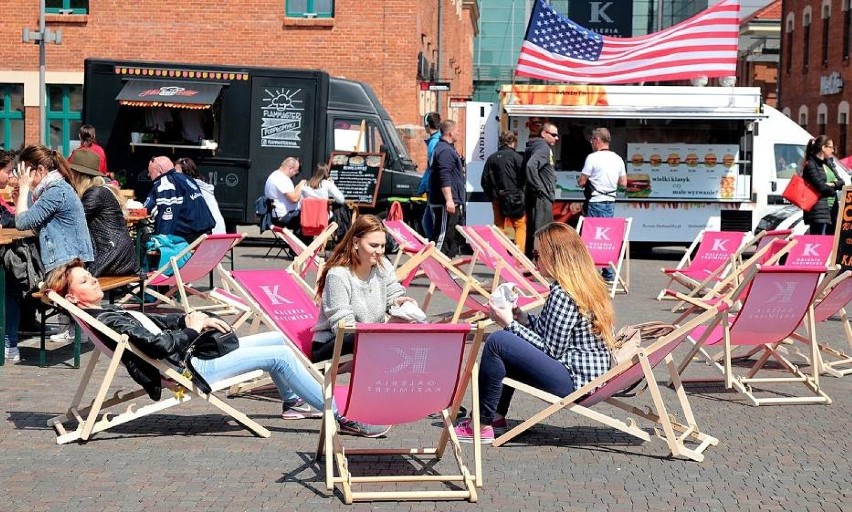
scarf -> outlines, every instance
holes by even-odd
[[[45,189],[53,183],[64,179],[63,175],[59,171],[53,170],[48,173],[41,181],[37,187],[33,190],[32,195],[34,201],[43,193]]]

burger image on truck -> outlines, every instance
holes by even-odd
[[[648,197],[651,193],[651,180],[649,175],[645,173],[631,173],[627,175],[626,193],[629,198],[639,197]]]

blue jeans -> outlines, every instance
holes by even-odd
[[[207,382],[212,383],[258,369],[268,372],[277,387],[283,402],[293,402],[300,398],[316,409],[322,411],[324,406],[321,386],[298,359],[291,348],[285,344],[283,336],[276,332],[266,332],[240,338],[240,345],[238,349],[217,359],[207,360],[192,358],[192,364]]]
[[[586,216],[591,217],[605,217],[610,218],[614,217],[615,203],[614,201],[608,201],[604,202],[588,202]],[[615,277],[613,270],[607,266],[602,269],[601,273],[604,279],[611,282]]]
[[[486,341],[480,361],[479,381],[480,393],[480,419],[483,425],[492,425],[495,413],[505,416],[508,410],[514,389],[502,386],[502,378],[508,377],[558,396],[565,396],[574,391],[574,382],[570,371],[560,362],[554,359],[515,334],[508,331],[497,331],[490,335]]]

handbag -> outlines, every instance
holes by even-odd
[[[523,217],[525,213],[525,209],[524,192],[517,190],[503,190],[498,193],[498,205],[501,212],[504,216],[513,219]]]
[[[800,175],[794,174],[782,194],[783,197],[806,212],[811,210],[820,198],[819,194],[810,183],[806,182]]]
[[[206,329],[200,333],[189,345],[186,350],[184,361],[188,360],[192,357],[207,360],[219,358],[239,348],[239,339],[234,331],[222,332],[216,329]]]

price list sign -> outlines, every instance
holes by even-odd
[[[331,154],[329,163],[331,179],[340,190],[346,199],[363,206],[374,207],[377,199],[379,186],[384,164],[384,154],[378,153],[335,153]]]
[[[847,186],[843,188],[840,198],[841,202],[838,214],[837,223],[834,239],[834,246],[833,255],[831,260],[840,266],[842,272],[852,269],[852,186]]]

